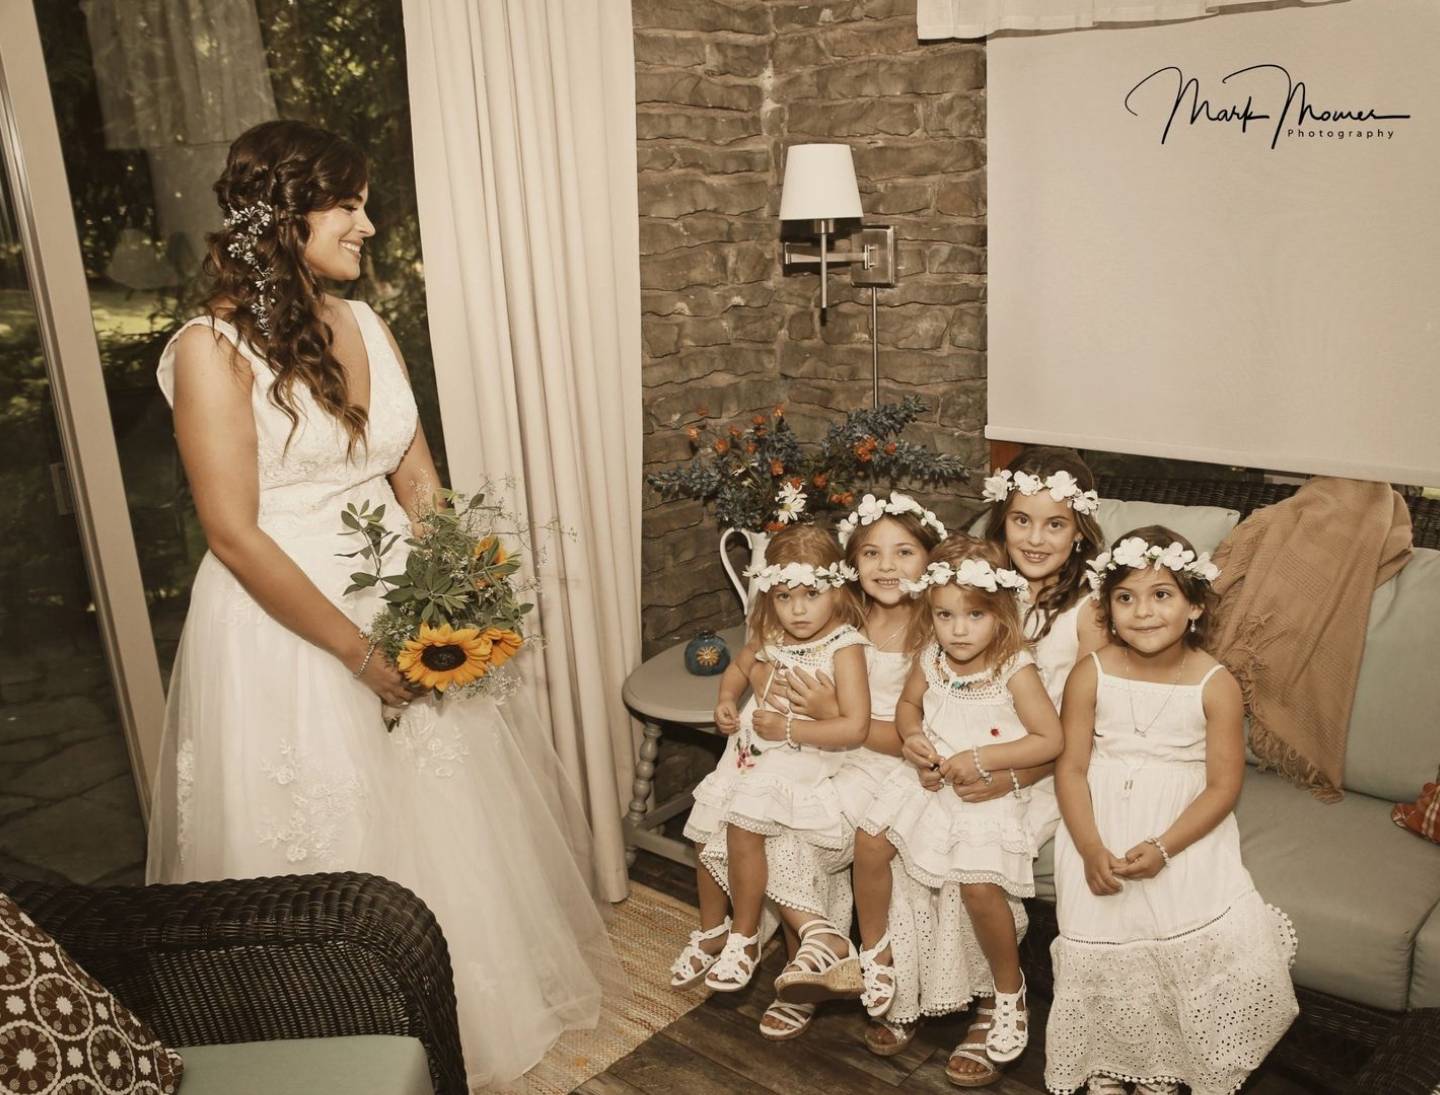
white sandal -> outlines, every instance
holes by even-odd
[[[830,921],[817,917],[800,928],[800,944],[795,956],[787,965],[775,981],[777,996],[787,1003],[812,1003],[836,997],[854,998],[861,995],[863,988],[859,959],[849,939],[842,936]],[[842,956],[817,939],[817,935],[830,935],[843,941],[845,952]]]
[[[896,993],[895,973],[893,963],[893,952],[890,962],[883,963],[878,960],[878,955],[891,946],[888,930],[873,947],[861,950],[858,955],[862,978],[863,989],[860,999],[868,1015],[877,1019],[885,1015],[893,1004]]]
[[[721,924],[709,930],[696,929],[690,933],[689,941],[669,969],[672,974],[670,985],[676,989],[687,989],[701,982],[719,956],[719,952],[712,954],[705,951],[700,944],[728,934],[731,924],[731,918],[727,915]]]
[[[946,1078],[953,1085],[963,1087],[981,1087],[990,1085],[998,1079],[1001,1071],[987,1053],[986,1041],[983,1037],[976,1041],[966,1040],[956,1046],[947,1059]],[[967,1039],[973,1031],[985,1031],[987,1036],[992,1026],[993,1008],[976,1007],[975,1016],[967,1026],[966,1035]],[[970,1061],[983,1067],[985,1071],[972,1071],[953,1069],[948,1062],[957,1057]]]
[[[1006,1063],[1019,1057],[1028,1043],[1028,1006],[1026,1002],[1026,986],[1022,972],[1022,986],[1015,994],[996,991],[994,1014],[985,1042],[988,1055],[993,1062]]]
[[[705,986],[717,992],[734,992],[744,988],[751,980],[758,961],[759,945],[759,932],[747,937],[731,930],[727,936],[724,947],[706,974],[704,981]],[[755,948],[756,954],[753,958],[746,950],[751,947]]]
[[[783,1002],[777,998],[765,1011],[759,1026],[760,1034],[771,1041],[784,1041],[798,1037],[806,1031],[811,1024],[818,1004],[796,1004]],[[766,1018],[784,1025],[779,1027],[766,1024]]]
[[[918,1021],[898,1023],[882,1018],[867,1024],[863,1038],[866,1048],[875,1055],[885,1057],[897,1055],[905,1050],[914,1039],[918,1031]],[[893,1041],[880,1041],[874,1035],[880,1031],[887,1031],[890,1035]]]

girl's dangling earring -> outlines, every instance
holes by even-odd
[[[1192,618],[1189,623],[1189,631],[1192,635],[1196,633],[1196,621]]]
[[[1072,551],[1077,553],[1081,551],[1082,543],[1080,539],[1076,539],[1073,543]]]

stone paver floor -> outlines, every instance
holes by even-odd
[[[72,881],[87,884],[140,884],[144,879],[145,833],[127,751],[116,710],[108,672],[98,644],[60,640],[29,648],[0,668],[0,874],[51,881]]]

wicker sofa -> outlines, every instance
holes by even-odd
[[[330,874],[159,886],[101,888],[45,884],[0,877],[0,887],[126,1005],[151,1024],[163,1041],[186,1057],[183,1095],[228,1095],[233,1092],[375,1095],[463,1095],[466,1091],[448,949],[434,916],[412,892],[383,878],[359,874]]]
[[[1343,802],[1326,806],[1273,774],[1249,767],[1236,813],[1246,862],[1262,895],[1292,916],[1301,944],[1293,974],[1302,1011],[1270,1059],[1315,1090],[1397,1095],[1427,1095],[1440,1084],[1440,848],[1398,829],[1388,821],[1389,800],[1412,797],[1440,763],[1440,684],[1416,691],[1403,663],[1435,659],[1434,626],[1423,621],[1440,618],[1440,548],[1440,501],[1409,498],[1417,553],[1402,574],[1376,593],[1351,725]],[[1250,482],[1108,478],[1099,483],[1103,497],[1162,504],[1229,508],[1243,516],[1294,493],[1291,486]],[[1032,925],[1022,948],[1028,979],[1047,996],[1053,987],[1048,948],[1056,935],[1052,843],[1043,847],[1037,865],[1037,898],[1028,903]],[[1418,618],[1431,648],[1404,652]],[[1400,605],[1398,598],[1424,598]]]

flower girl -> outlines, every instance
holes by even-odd
[[[731,737],[715,771],[698,785],[685,836],[700,844],[702,924],[673,966],[672,984],[679,988],[702,981],[714,991],[737,991],[749,983],[759,958],[761,909],[768,897],[800,940],[798,951],[775,984],[784,1002],[801,1003],[826,995],[859,994],[859,965],[850,941],[829,918],[831,876],[843,868],[849,835],[833,780],[846,751],[860,746],[868,733],[870,708],[859,603],[847,584],[854,577],[831,533],[812,525],[791,525],[774,536],[766,550],[768,565],[751,573],[757,594],[748,619],[749,641],[722,677],[715,714],[716,728]],[[777,675],[800,669],[832,677],[840,713],[834,718],[813,719],[768,705],[768,692]],[[755,661],[771,667],[763,690],[736,709]],[[723,894],[728,892],[733,918],[725,918]]]
[[[866,1010],[873,1016],[884,1016],[900,993],[913,994],[919,1014],[936,1015],[962,1009],[976,993],[996,993],[994,1016],[981,1049],[987,1061],[1006,1062],[1020,1055],[1028,1039],[1028,1014],[1018,952],[1019,898],[1033,895],[1032,845],[1023,824],[1023,806],[1012,774],[1012,794],[972,804],[944,785],[1007,780],[1006,770],[1040,765],[1056,757],[1061,747],[1060,721],[1021,638],[1021,600],[1028,585],[1023,577],[1003,567],[1004,556],[993,544],[956,534],[936,547],[925,576],[909,588],[926,594],[930,617],[917,628],[920,651],[895,711],[905,757],[921,774],[903,769],[889,776],[864,818],[856,852],[857,889],[882,886],[897,853],[907,887],[922,890],[938,929],[911,966],[885,971],[882,946],[866,948],[879,969]],[[974,1080],[948,1069],[952,1081],[966,1087]],[[876,855],[877,837],[889,845]],[[925,643],[927,623],[934,636]]]
[[[1138,1084],[1137,1093],[1174,1093],[1182,1082],[1196,1095],[1231,1095],[1278,1041],[1298,1011],[1289,972],[1296,941],[1287,916],[1262,900],[1241,860],[1238,830],[1232,810],[1240,789],[1244,765],[1243,704],[1238,684],[1228,671],[1202,650],[1214,565],[1171,530],[1156,526],[1133,530],[1090,564],[1102,618],[1112,632],[1112,644],[1076,665],[1065,690],[1065,748],[1055,775],[1064,823],[1057,838],[1055,864],[1059,934],[1052,947],[1056,991],[1047,1030],[1046,1084],[1053,1092],[1070,1092],[1083,1082],[1092,1095],[1122,1095],[1124,1080]]]

